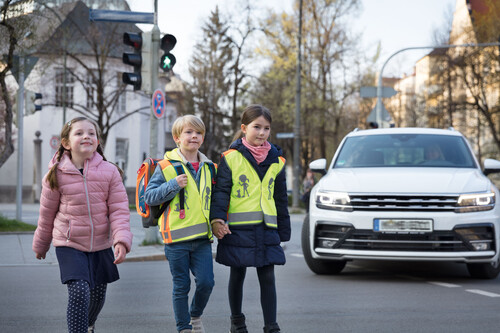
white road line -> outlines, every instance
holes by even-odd
[[[477,294],[490,297],[500,297],[500,294],[493,293],[481,290],[471,289],[467,289],[469,290],[465,290],[468,292]]]
[[[303,254],[297,253],[292,253],[289,255],[296,257],[303,258],[304,257]]]
[[[462,286],[454,284],[441,282],[431,281],[427,281],[427,283],[439,286],[450,288],[458,288]]]

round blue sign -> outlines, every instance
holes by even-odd
[[[163,92],[157,88],[152,95],[152,105],[153,113],[158,119],[162,118],[165,112],[165,98]]]

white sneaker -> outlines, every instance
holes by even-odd
[[[192,332],[195,333],[205,333],[204,327],[201,320],[201,317],[193,317],[191,318]]]

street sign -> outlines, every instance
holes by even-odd
[[[372,98],[377,97],[377,87],[373,86],[366,86],[360,88],[360,96],[363,98]],[[380,97],[386,98],[391,97],[397,94],[399,92],[394,89],[395,88],[385,86],[383,87],[382,88],[382,96]]]
[[[156,89],[152,95],[152,104],[153,114],[157,117],[155,118],[161,119],[163,116],[165,112],[166,103],[165,102],[165,97],[163,93],[160,89]]]
[[[60,145],[60,141],[59,136],[55,135],[53,135],[50,140],[49,143],[50,143],[50,147],[55,150],[58,149],[59,145]]]
[[[125,23],[135,23],[154,24],[154,13],[144,12],[119,11],[111,10],[96,10],[90,9],[89,14],[89,20],[92,21],[120,22]]]
[[[293,138],[295,137],[293,132],[288,132],[283,133],[277,133],[276,136],[277,139],[288,139]]]

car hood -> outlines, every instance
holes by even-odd
[[[491,184],[489,180],[479,170],[475,169],[437,168],[347,168],[343,169],[334,169],[329,171],[320,181],[317,188],[332,191],[337,191],[353,193],[411,193],[456,194],[463,193],[482,192],[490,190]]]

